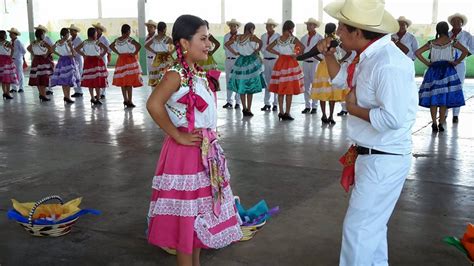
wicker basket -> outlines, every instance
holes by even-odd
[[[37,208],[42,204],[48,201],[53,200],[58,200],[63,206],[64,202],[58,195],[52,195],[54,196],[49,196],[42,199],[36,202],[34,206],[30,212],[28,218],[28,223],[18,222],[27,232],[34,236],[45,237],[56,237],[61,236],[67,234],[71,231],[72,225],[77,221],[78,217],[72,220],[67,221],[67,222],[49,225],[41,225],[35,224],[32,218]]]

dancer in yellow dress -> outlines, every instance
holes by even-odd
[[[329,124],[333,125],[336,124],[333,117],[335,102],[344,101],[345,97],[349,92],[349,88],[337,88],[332,86],[329,75],[326,63],[324,59],[319,63],[316,72],[315,77],[312,84],[312,89],[311,98],[314,100],[320,100],[320,104],[322,112],[321,120],[323,124]],[[333,23],[328,23],[325,27],[325,38],[330,37],[335,38],[336,25]],[[340,47],[337,47],[337,52],[338,58],[340,62],[344,62],[351,54],[349,51],[349,53]],[[329,118],[326,114],[326,101],[329,101]],[[318,57],[322,58],[322,55],[318,55]]]

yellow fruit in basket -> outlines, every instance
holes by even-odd
[[[72,200],[62,205],[60,204],[43,204],[38,206],[33,216],[33,220],[41,218],[53,218],[57,220],[66,218],[76,213],[80,210],[79,206],[82,200],[81,197]],[[19,212],[23,217],[28,217],[30,212],[36,203],[32,202],[21,203],[14,199],[12,199],[13,206],[15,210]]]

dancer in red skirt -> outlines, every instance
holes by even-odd
[[[100,90],[107,87],[107,77],[108,73],[103,58],[107,52],[108,47],[97,40],[97,29],[90,27],[87,32],[89,38],[83,42],[78,46],[75,49],[77,53],[84,57],[84,67],[82,77],[81,86],[89,88],[91,99],[91,105],[101,105],[100,96]],[[95,90],[95,96],[93,95]]]
[[[200,18],[189,15],[182,15],[174,23],[172,35],[178,58],[177,62],[166,71],[164,77],[148,99],[147,108],[151,116],[168,135],[165,139],[152,185],[153,191],[149,212],[148,242],[163,248],[172,248],[177,250],[177,265],[199,265],[200,248],[222,248],[242,238],[242,234],[230,184],[230,176],[222,149],[218,143],[216,130],[217,124],[216,92],[211,90],[205,72],[197,66],[197,61],[206,60],[211,46],[209,35],[205,22]]]
[[[16,68],[12,58],[13,54],[13,47],[11,43],[6,40],[6,31],[1,30],[0,33],[0,83],[2,86],[3,94],[3,98],[8,100],[14,98],[10,94],[10,84],[18,84],[18,80]]]
[[[128,24],[123,24],[121,30],[122,36],[116,39],[110,46],[111,50],[119,55],[116,65],[112,84],[121,87],[124,101],[123,103],[126,108],[131,108],[135,107],[132,101],[132,87],[140,87],[144,85],[141,76],[141,68],[137,58],[141,45],[130,36],[131,28]]]
[[[297,95],[304,92],[304,83],[302,70],[295,58],[304,50],[304,45],[292,34],[296,25],[292,21],[288,20],[283,25],[283,32],[281,36],[267,47],[267,51],[268,51],[279,56],[276,62],[272,72],[269,90],[274,93],[278,93],[279,108],[280,112],[278,115],[279,119],[284,120],[295,120],[290,114],[293,95]],[[283,114],[283,100],[286,95],[286,109]]]
[[[27,48],[27,49],[31,54],[33,58],[31,67],[30,71],[29,86],[37,86],[39,93],[39,97],[40,101],[50,101],[50,99],[46,97],[46,89],[50,84],[50,77],[53,73],[54,64],[51,55],[52,51],[52,47],[48,43],[44,41],[45,32],[41,29],[36,29],[35,34],[36,40],[31,43]]]

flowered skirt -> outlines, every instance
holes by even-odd
[[[265,80],[263,74],[263,65],[261,60],[259,56],[255,54],[245,56],[239,56],[235,62],[230,74],[228,89],[235,92],[239,94],[252,94],[257,93],[262,91],[266,86]]]
[[[143,86],[143,81],[141,75],[141,68],[136,57],[131,54],[120,54],[117,60],[112,84],[119,87],[139,87]]]
[[[172,56],[168,53],[158,53],[155,57],[151,66],[151,68],[149,72],[149,80],[148,85],[154,87],[158,85],[165,73],[167,69],[173,65],[174,64],[174,60]]]
[[[199,61],[198,64],[199,65],[203,68],[203,70],[207,71],[213,69],[217,69],[217,64],[212,55],[208,55],[208,59],[207,60]]]
[[[76,87],[80,85],[81,79],[79,70],[76,61],[72,58],[68,56],[61,56],[58,61],[58,63],[55,67],[53,74],[51,77],[51,86],[65,86]]]
[[[86,56],[84,60],[84,66],[83,70],[81,86],[91,88],[106,88],[108,84],[107,78],[108,74],[107,69],[104,62],[102,58],[94,56]]]
[[[11,57],[7,55],[0,55],[0,83],[5,84],[18,84],[18,79],[16,67]]]
[[[333,87],[330,81],[330,77],[328,72],[327,65],[325,59],[318,64],[318,65],[314,79],[312,85],[311,99],[325,101],[344,101],[346,96],[350,92],[349,88],[337,88]]]
[[[269,90],[274,93],[282,95],[296,95],[304,92],[304,76],[301,68],[297,61],[292,57],[288,55],[280,55],[276,62],[274,67],[272,71]]]
[[[457,107],[465,105],[464,95],[462,89],[462,84],[458,76],[456,69],[448,61],[439,61],[431,64],[424,76],[424,79],[420,87],[419,94],[419,105],[428,108],[432,106],[445,106],[449,108]]]
[[[50,77],[53,73],[54,63],[50,57],[45,57],[41,55],[36,55],[33,57],[32,64],[30,70],[30,74],[29,81],[28,85],[33,86],[50,86]]]
[[[148,215],[149,219],[148,236],[148,242],[159,247],[175,249],[181,253],[192,254],[194,248],[222,248],[241,239],[242,235],[240,227],[241,222],[237,214],[233,194],[229,182],[230,175],[225,168],[225,181],[222,187],[222,200],[220,206],[220,213],[216,216],[213,201],[213,192],[210,175],[203,163],[201,147],[180,145],[168,136],[164,141],[158,164],[152,185],[153,191]],[[213,138],[209,139],[209,144],[218,145],[215,132],[212,132]],[[178,128],[183,132],[187,129]]]

